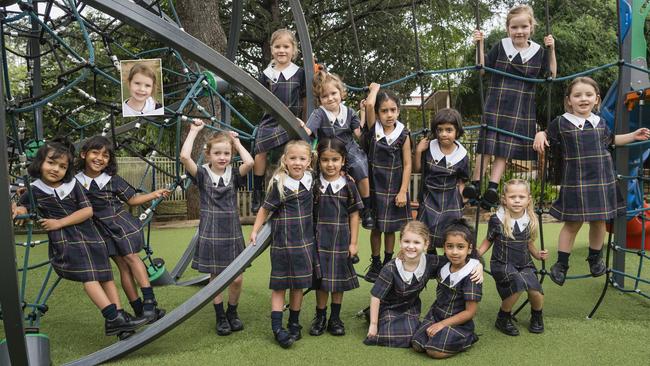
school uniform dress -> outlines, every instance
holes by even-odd
[[[313,216],[313,199],[312,188],[313,178],[311,172],[306,172],[300,180],[296,180],[287,175],[284,179],[283,185],[279,187],[279,177],[274,177],[272,187],[266,197],[262,207],[267,210],[273,215],[270,220],[272,228],[272,242],[270,251],[271,263],[270,289],[275,290],[311,288],[316,279],[320,278],[320,272],[314,239]],[[279,189],[284,189],[284,198],[280,197]]]
[[[577,222],[609,220],[625,213],[625,204],[621,195],[616,186],[615,174],[612,157],[608,149],[614,143],[614,136],[603,119],[593,114],[586,119],[566,113],[551,122],[546,131],[549,144],[558,144],[562,155],[562,174],[561,187],[558,199],[554,202],[550,210],[552,216],[561,221],[570,221]]]
[[[469,160],[466,149],[459,142],[455,142],[455,150],[447,156],[441,151],[437,138],[430,142],[429,149],[423,153],[422,161],[423,196],[418,211],[418,220],[426,224],[430,231],[430,243],[440,248],[444,243],[444,229],[453,221],[463,217],[463,199],[458,186],[458,182],[468,180],[469,174]]]
[[[219,274],[229,266],[240,253],[244,250],[245,246],[238,210],[237,193],[239,187],[245,184],[244,179],[239,173],[239,169],[228,165],[223,174],[219,176],[211,170],[209,164],[205,164],[197,169],[195,180],[199,190],[200,198],[200,217],[197,242],[197,246],[192,261],[192,268],[202,273]]]
[[[472,258],[468,263],[457,272],[451,273],[449,262],[441,268],[437,277],[438,283],[436,291],[436,299],[413,337],[413,342],[424,349],[448,353],[457,353],[465,350],[478,340],[478,336],[474,332],[475,327],[472,319],[462,325],[447,326],[430,338],[426,331],[431,325],[453,316],[465,310],[465,301],[480,301],[482,296],[482,285],[474,283],[470,280],[470,273],[479,262]]]
[[[489,219],[487,239],[492,243],[492,254],[490,264],[490,268],[497,287],[498,292],[502,300],[514,294],[525,291],[534,290],[543,293],[541,285],[537,277],[536,269],[528,249],[528,243],[530,239],[530,231],[529,227],[530,219],[527,213],[517,220],[512,219],[510,224],[514,239],[507,237],[504,233],[504,210],[501,206]]]
[[[107,247],[92,220],[88,219],[78,224],[67,226],[57,230],[48,231],[48,253],[52,267],[59,276],[65,279],[78,282],[98,281],[102,282],[114,280],[110,264]],[[55,188],[49,186],[39,179],[31,183],[34,201],[40,216],[51,219],[61,219],[68,216],[81,209],[92,206],[79,183],[74,179]],[[26,207],[30,207],[29,194],[23,194],[20,203]]]
[[[397,121],[393,131],[386,135],[380,122],[378,120],[374,126],[374,135],[368,134],[369,144],[368,162],[370,174],[371,199],[374,205],[375,223],[374,227],[381,232],[387,233],[399,231],[410,219],[410,200],[407,191],[406,207],[396,207],[395,199],[401,187],[403,170],[402,148],[409,136],[409,132],[401,122]]]
[[[271,65],[265,69],[259,79],[260,83],[268,88],[295,116],[301,117],[303,108],[302,102],[306,92],[306,86],[304,72],[302,68],[292,63],[287,67],[278,73]],[[271,114],[265,113],[261,120],[257,129],[257,133],[255,139],[255,153],[261,153],[266,152],[282,146],[289,141],[289,136],[287,132],[275,119]]]
[[[491,73],[483,113],[483,122],[492,127],[496,127],[523,136],[534,138],[536,131],[536,119],[535,84],[494,73]],[[512,74],[529,78],[535,78],[546,73],[548,68],[548,53],[538,44],[529,40],[529,46],[526,50],[518,52],[510,38],[504,38],[490,50],[485,59],[485,65],[492,68]],[[536,160],[537,155],[532,148],[532,142],[493,131],[488,129],[484,143],[482,130],[477,147],[477,152],[508,159],[527,160]]]
[[[332,182],[328,182],[321,174],[318,185],[320,192],[316,203],[314,219],[316,224],[315,231],[315,237],[322,278],[317,288],[329,292],[339,292],[348,291],[359,287],[357,276],[349,256],[350,236],[351,232],[349,220],[350,214],[357,212],[363,208],[363,203],[354,182],[343,176]]]
[[[157,103],[153,97],[149,97],[145,100],[145,104],[142,110],[138,110],[131,108],[128,104],[129,99],[126,99],[123,103],[122,110],[123,108],[123,116],[128,117],[151,116],[164,115],[164,108],[161,103]]]
[[[346,164],[349,172],[353,179],[357,182],[368,177],[368,160],[365,152],[360,147],[354,137],[353,133],[355,129],[360,128],[360,121],[356,112],[352,109],[347,107],[341,102],[339,114],[336,116],[322,106],[314,110],[307,121],[306,127],[310,129],[316,136],[319,140],[325,138],[337,139],[345,144],[346,152]]]
[[[397,257],[384,265],[371,291],[371,295],[381,300],[379,311],[377,337],[369,338],[366,343],[371,342],[381,346],[408,348],[411,344],[412,337],[418,328],[421,309],[421,301],[419,297],[420,292],[424,289],[428,280],[447,261],[445,256],[423,255],[414,273],[405,271],[401,260]]]
[[[119,175],[110,176],[104,172],[95,178],[89,177],[80,171],[75,177],[82,186],[93,207],[93,218],[107,245],[110,256],[124,256],[141,251],[144,245],[143,227],[140,221],[124,209],[124,203],[136,195],[136,190]]]

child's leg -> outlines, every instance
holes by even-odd
[[[326,291],[320,290],[316,290],[316,305],[317,311],[320,309],[326,309],[327,307],[327,302],[329,297],[329,293]]]
[[[104,290],[103,285],[96,281],[83,282],[84,289],[88,296],[95,305],[101,310],[114,303],[109,299],[109,298]]]
[[[232,331],[239,331],[243,329],[243,322],[239,318],[237,311],[238,304],[241,293],[243,281],[243,274],[240,274],[230,285],[228,290],[229,294],[228,307],[226,314],[230,327]]]
[[[309,331],[309,334],[313,336],[319,336],[323,334],[326,328],[327,308],[327,302],[330,294],[326,291],[320,290],[316,290],[316,312]]]
[[[253,173],[254,173],[253,180],[252,207],[251,208],[253,214],[256,214],[261,206],[264,199],[264,182],[266,167],[266,163],[267,153],[265,152],[263,153],[257,153],[254,158],[254,162]]]
[[[341,336],[345,334],[345,329],[344,324],[340,318],[340,314],[344,292],[333,292],[332,297],[330,318],[327,325],[327,328],[330,334],[337,336]]]
[[[581,222],[565,222],[559,234],[558,247],[558,261],[550,268],[549,275],[552,281],[561,286],[562,286],[565,281],[569,266],[569,259],[575,240],[577,234],[583,223]]]
[[[223,309],[223,293],[221,292],[215,296],[213,300],[213,304],[216,306],[217,304],[221,304]],[[210,274],[210,282],[212,282],[217,276],[218,275],[212,274]]]
[[[601,255],[603,245],[606,232],[606,228],[605,221],[594,221],[589,223],[590,227],[589,232],[589,253],[587,259],[592,276],[596,277],[605,274],[606,270],[606,266]]]
[[[426,352],[431,358],[438,359],[443,359],[448,358],[455,355],[452,353],[447,353],[438,351],[428,350]]]
[[[276,341],[284,348],[291,346],[295,340],[286,329],[282,328],[282,321],[285,297],[286,290],[272,290],[271,301],[272,310],[271,315],[272,330],[275,336]]]
[[[366,198],[370,196],[369,179],[365,178],[357,182],[357,187],[362,198]]]
[[[259,152],[255,154],[253,171],[254,175],[259,176],[264,176],[266,168],[266,164],[267,154],[266,152]]]
[[[510,336],[519,336],[519,331],[515,325],[512,321],[512,309],[521,295],[521,292],[517,292],[502,300],[502,302],[495,323],[495,327],[503,333]]]
[[[542,313],[544,297],[542,293],[538,291],[532,290],[528,290],[528,298],[530,302],[531,306],[531,316],[528,329],[532,333],[542,333],[544,330],[543,315]]]
[[[286,290],[272,290],[271,299],[272,312],[278,311],[281,312],[284,310],[285,298]]]
[[[378,257],[380,256],[381,244],[381,238],[382,234],[383,233],[378,230],[374,229],[371,232],[370,243],[371,241],[371,252],[373,257],[377,256]]]
[[[99,282],[100,285],[103,291],[106,295],[110,301],[111,303],[115,304],[118,310],[122,308],[120,300],[118,291],[114,281],[110,280],[112,281]]]
[[[474,167],[471,181],[474,182],[480,181],[480,177],[484,174],[487,169],[490,159],[491,156],[489,155],[480,154],[476,154]],[[483,164],[481,166],[481,162],[482,160]],[[482,166],[482,171],[481,169]]]
[[[380,254],[381,246],[381,240],[382,232],[376,229],[372,229],[370,237],[371,247],[371,263],[364,277],[366,281],[371,282],[375,282],[381,270],[382,266],[381,258]]]
[[[537,311],[541,311],[543,308],[544,299],[544,295],[541,292],[533,290],[529,290],[528,293],[528,298],[531,305],[531,309]]]
[[[501,311],[509,313],[513,310],[512,309],[518,300],[521,295],[521,292],[517,292],[503,300],[501,304]]]
[[[289,296],[290,299],[289,304],[289,309],[288,330],[292,337],[296,340],[301,339],[301,329],[299,317],[302,304],[303,296],[303,289],[291,289]]]
[[[490,177],[490,182],[499,183],[502,176],[505,170],[506,166],[506,159],[502,157],[495,157],[493,162],[492,165]]]
[[[395,240],[395,233],[393,232],[391,233],[384,233],[384,248],[385,248],[384,252],[385,256],[384,257],[383,264],[385,264],[391,260],[394,252]]]
[[[120,274],[120,278],[122,287],[130,303],[134,301],[138,298],[137,288],[130,267],[123,257],[118,256],[111,257],[118,267]]]
[[[361,212],[361,222],[363,227],[370,230],[374,229],[374,219],[372,215],[372,205],[370,196],[369,179],[365,178],[357,182],[357,186],[364,206]]]
[[[150,323],[157,320],[164,315],[164,310],[156,308],[157,305],[154,292],[151,286],[146,268],[144,263],[136,253],[132,253],[123,257],[125,261],[128,265],[134,278],[140,286],[143,296],[143,300],[142,315],[148,318]],[[130,297],[129,301],[133,301]]]

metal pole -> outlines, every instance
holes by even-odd
[[[28,64],[31,64],[30,73],[31,71],[31,92],[33,97],[42,95],[41,60],[39,56],[41,52],[40,43],[40,39],[35,37],[41,32],[40,25],[36,19],[32,18],[31,23],[32,28],[31,31],[32,36],[29,41],[29,54],[32,58],[28,60]],[[34,118],[36,139],[40,141],[44,139],[43,122],[43,111],[42,107],[39,107],[34,110]]]

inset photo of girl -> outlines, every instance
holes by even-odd
[[[162,75],[162,64],[161,59],[140,59],[136,60],[124,60],[120,62],[121,68],[121,75],[122,107],[123,117],[156,116],[164,114]]]

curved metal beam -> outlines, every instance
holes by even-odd
[[[305,72],[306,90],[306,118],[309,118],[314,108],[313,84],[314,64],[313,52],[308,29],[304,14],[299,0],[289,0],[297,30],[303,56],[303,68]]]
[[[227,42],[227,47],[226,56],[230,61],[234,62],[236,55],[238,47],[241,32],[241,28],[243,15],[243,0],[233,0],[232,4],[231,17],[231,23],[229,28],[229,32]]]

